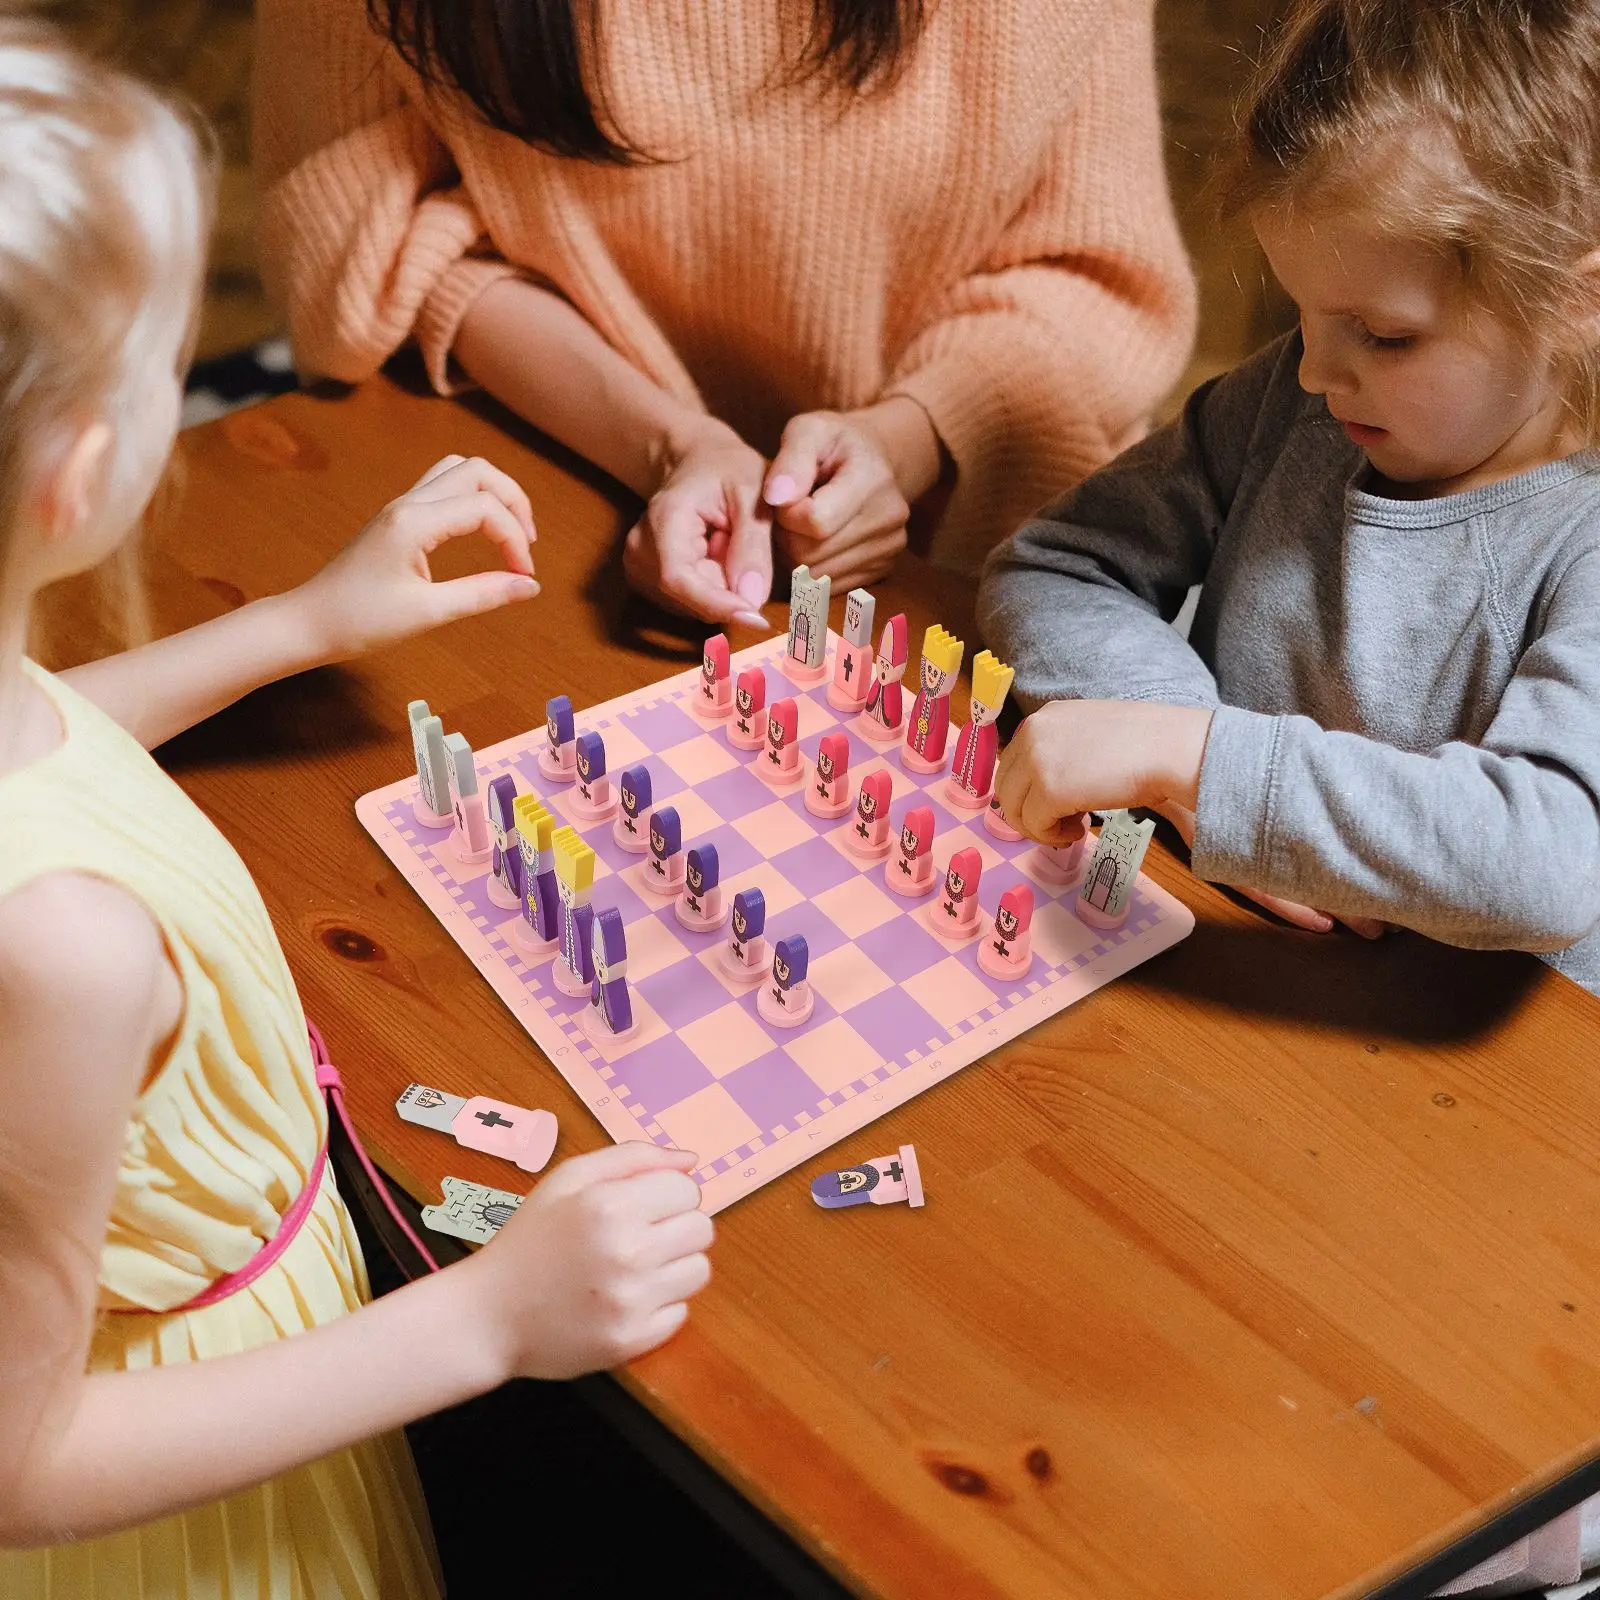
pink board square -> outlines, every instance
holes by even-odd
[[[842,1013],[891,987],[891,980],[853,944],[846,944],[813,962],[810,969],[810,981],[814,989],[837,1011]]]
[[[714,739],[697,736],[689,741],[661,752],[660,759],[688,785],[697,786],[709,779],[734,770],[742,764],[734,752]]]
[[[781,800],[776,800],[761,809],[735,821],[733,827],[764,856],[771,858],[787,850],[808,842],[815,836],[810,826]]]
[[[746,1008],[734,1001],[679,1028],[679,1037],[716,1077],[721,1078],[765,1054],[772,1048],[768,1035]]]
[[[814,903],[848,938],[853,939],[902,916],[904,907],[893,899],[869,876],[857,874],[840,883],[813,896]]]
[[[801,1066],[823,1095],[835,1093],[856,1082],[882,1063],[882,1056],[842,1017],[837,1016],[813,1029],[804,1032],[782,1047]]]
[[[979,975],[958,957],[951,956],[905,980],[903,987],[906,993],[947,1030],[980,1012],[992,1001],[992,992]]]
[[[763,1132],[720,1083],[713,1083],[656,1114],[657,1120],[675,1147],[693,1152],[704,1160],[743,1146]]]

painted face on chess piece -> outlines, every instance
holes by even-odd
[[[834,765],[831,756],[825,752],[819,752],[816,763],[818,776],[825,781],[831,779],[834,774]]]
[[[580,749],[576,755],[576,765],[579,776],[583,781],[588,782],[590,778],[590,764],[587,753]]]
[[[875,1187],[872,1175],[864,1168],[841,1170],[837,1175],[838,1190],[841,1195]]]
[[[560,734],[556,716],[552,713],[547,718],[546,730],[549,743],[552,747],[558,746],[560,739]]]
[[[605,945],[605,940],[597,935],[594,939],[592,945],[591,958],[596,978],[602,987],[610,981]]]
[[[531,875],[536,867],[536,852],[534,840],[524,835],[520,840],[520,854],[525,868]]]
[[[871,821],[875,815],[876,807],[875,795],[869,790],[863,787],[858,798],[858,813],[863,820]]]
[[[741,941],[747,937],[748,925],[742,906],[736,904],[732,916],[732,923],[735,934]]]
[[[780,953],[774,960],[773,975],[780,988],[788,989],[790,983],[791,971],[790,966]]]
[[[752,714],[754,697],[748,689],[741,687],[736,692],[736,704],[741,715],[747,717]]]
[[[626,778],[619,783],[619,792],[622,806],[631,815],[637,814],[638,800],[632,785]]]
[[[951,899],[959,899],[963,896],[965,888],[965,882],[961,874],[953,866],[947,871],[946,887],[947,893]]]
[[[491,806],[489,818],[494,845],[503,852],[507,843],[507,832],[505,827],[496,807]]]
[[[663,856],[666,852],[667,842],[660,821],[653,820],[650,829],[650,844],[653,851],[657,856]]]
[[[1016,917],[1009,908],[1002,907],[998,910],[995,921],[996,930],[1004,940],[1011,940],[1016,936],[1018,929],[1018,922]]]
[[[698,895],[702,892],[704,884],[703,874],[700,863],[696,861],[687,866],[686,873],[686,882],[691,892]]]
[[[970,702],[970,719],[974,726],[985,726],[995,721],[998,716],[1000,709],[999,705],[992,706],[975,699]]]
[[[781,749],[785,742],[786,736],[783,724],[776,720],[769,722],[769,741],[773,749]]]
[[[703,656],[702,663],[702,676],[705,683],[708,688],[714,684],[716,675],[716,666],[711,652],[708,647]]]
[[[903,853],[910,856],[917,853],[918,840],[916,835],[909,825],[904,827],[900,836],[900,842]]]

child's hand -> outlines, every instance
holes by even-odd
[[[341,660],[432,627],[538,595],[530,547],[536,536],[528,497],[508,475],[481,459],[449,456],[439,462],[414,486],[385,507],[324,569],[292,594],[303,609],[325,661]],[[482,533],[499,549],[508,570],[479,572],[448,581],[433,582],[427,555],[452,538]]]
[[[569,1159],[544,1179],[490,1244],[454,1271],[478,1274],[477,1315],[488,1319],[505,1375],[561,1380],[619,1365],[665,1342],[687,1318],[687,1303],[711,1278],[706,1254],[715,1233],[710,1217],[699,1210],[700,1188],[688,1174],[697,1160],[689,1154],[635,1141]]]
[[[1194,810],[1211,713],[1197,708],[1127,701],[1062,700],[1051,702],[1026,719],[1000,758],[995,791],[1005,816],[1020,830],[1041,843],[1054,846],[1069,844],[1081,834],[1082,813],[1138,806],[1158,809],[1171,802]]]

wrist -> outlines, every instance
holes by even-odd
[[[1180,706],[1164,706],[1152,729],[1155,737],[1161,793],[1148,802],[1154,809],[1180,808],[1192,818],[1197,809],[1201,769],[1213,714],[1209,709]]]
[[[877,442],[896,479],[897,486],[908,504],[913,504],[937,484],[942,473],[944,458],[943,445],[928,413],[918,401],[907,395],[895,394],[850,414],[852,420]]]
[[[681,463],[696,452],[741,444],[743,440],[731,426],[707,413],[675,408],[651,435],[646,447],[649,481],[644,491],[646,498],[658,491]]]
[[[285,675],[339,662],[360,654],[362,647],[336,615],[337,608],[327,602],[320,573],[293,589],[254,603],[263,610],[271,626],[281,635],[285,656]]]

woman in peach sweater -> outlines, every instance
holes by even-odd
[[[880,577],[905,543],[908,508],[944,480],[949,492],[931,544],[936,560],[967,571],[1032,508],[1127,445],[1182,368],[1193,329],[1193,287],[1164,186],[1149,0],[484,0],[321,0],[260,0],[255,120],[264,271],[284,307],[301,371],[357,381],[414,338],[440,391],[473,381],[635,490],[648,507],[627,541],[626,569],[635,586],[709,621],[751,620],[772,589],[773,548],[846,586]]]

